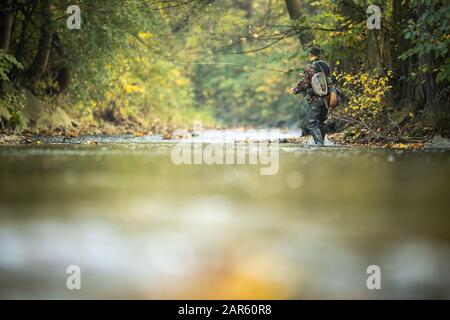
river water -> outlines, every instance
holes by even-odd
[[[449,264],[450,260],[450,150],[391,150],[337,147],[314,148],[292,143],[280,144],[278,171],[272,175],[261,175],[261,164],[221,165],[175,165],[170,154],[178,141],[165,141],[158,136],[124,137],[87,137],[79,139],[39,139],[42,144],[0,145],[0,298],[168,298],[172,299],[261,298],[343,298],[450,298]],[[70,290],[66,288],[67,268],[73,264],[81,269],[81,290]],[[369,290],[367,267],[379,266],[382,289]],[[227,141],[247,141],[252,135],[245,131],[226,131]],[[218,143],[219,131],[207,131],[205,144]],[[284,138],[295,133],[277,134]]]

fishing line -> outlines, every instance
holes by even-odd
[[[300,99],[296,105],[295,110],[295,118],[290,120],[288,126],[288,128],[293,128],[294,125],[294,123],[296,128],[300,128],[300,109],[302,104],[302,100]]]

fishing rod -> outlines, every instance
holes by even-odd
[[[287,70],[283,70],[275,69],[263,66],[254,66],[243,64],[228,62],[216,62],[218,61],[210,62],[179,62],[169,61],[175,64],[196,65],[223,65],[238,66],[247,67],[253,69],[258,69],[265,70],[282,73],[288,73],[293,70],[291,69]]]

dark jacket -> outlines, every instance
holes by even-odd
[[[316,70],[317,67],[316,64],[319,60],[314,60],[306,65],[302,73],[299,74],[300,80],[296,87],[292,89],[294,94],[298,94],[302,93],[306,95],[309,102],[320,99],[322,98],[318,96],[313,92],[311,85],[311,80],[313,75],[320,70]],[[327,77],[330,77],[330,71],[327,66],[327,70],[323,70]]]

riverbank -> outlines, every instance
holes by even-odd
[[[8,127],[7,123],[12,121],[13,115],[0,108],[0,115],[2,120],[0,130],[0,144],[35,144],[70,141],[78,141],[82,143],[95,144],[103,137],[155,137],[161,140],[175,140],[180,138],[176,133],[176,129],[183,129],[194,137],[193,120],[202,120],[202,126],[206,129],[229,131],[237,130],[241,131],[254,130],[254,127],[227,128],[221,128],[219,124],[206,115],[202,114],[197,117],[166,118],[162,115],[155,114],[151,117],[137,113],[132,116],[125,117],[119,113],[106,110],[86,114],[82,116],[76,112],[57,107],[46,107],[30,98],[21,115],[26,126],[22,127]],[[333,128],[335,132],[326,135],[331,145],[354,147],[362,146],[366,147],[394,149],[417,149],[429,147],[450,148],[450,140],[441,136],[437,131],[421,129],[417,130],[415,126],[405,127],[402,136],[397,136],[387,128],[383,131],[379,130],[375,133],[357,125],[351,126],[347,124],[339,128]],[[310,137],[302,136],[301,129],[297,135],[281,136],[277,140],[281,143],[293,143],[303,145],[311,144]],[[292,131],[280,128],[280,133]],[[187,124],[184,128],[181,124]]]
[[[40,137],[53,137],[60,140],[81,137],[92,137],[91,143],[96,143],[96,137],[105,136],[121,136],[125,135],[137,137],[146,136],[159,136],[164,140],[176,139],[174,132],[178,129],[185,129],[192,134],[194,122],[200,120],[203,127],[211,129],[222,129],[230,126],[234,128],[240,124],[229,125],[225,124],[221,125],[211,112],[196,110],[189,108],[176,112],[176,110],[166,111],[161,110],[124,112],[125,110],[107,105],[94,108],[71,108],[72,104],[64,103],[64,99],[60,97],[57,103],[39,99],[29,91],[24,91],[21,103],[11,104],[0,103],[0,144],[38,144],[42,142]],[[448,138],[450,133],[445,125],[439,124],[436,112],[430,112],[417,116],[402,110],[395,112],[391,111],[388,116],[379,116],[365,122],[342,114],[342,110],[334,110],[330,113],[327,122],[331,132],[327,137],[332,144],[352,147],[359,146],[378,148],[411,149],[418,149],[436,145],[448,148],[450,144]],[[280,139],[279,143],[289,143],[308,144],[309,137],[300,136]],[[253,129],[252,125],[239,130]]]
[[[96,127],[83,131],[72,131],[62,130],[34,132],[28,130],[18,134],[11,132],[4,132],[0,133],[0,145],[17,144],[35,144],[37,145],[45,143],[50,144],[54,143],[61,144],[67,143],[74,144],[97,144],[111,141],[132,142],[142,137],[147,141],[175,141],[195,136],[192,129],[187,129],[188,137],[183,137],[174,135],[174,129],[166,126],[149,128],[131,127],[115,127],[111,126],[100,129]],[[342,133],[334,133],[326,136],[328,141],[327,146],[364,147],[390,149],[411,149],[434,148],[450,149],[450,139],[445,138],[438,135],[431,137],[425,137],[421,139],[412,139],[409,141],[386,141],[370,142],[354,139],[350,140]],[[288,130],[279,129],[281,134],[277,141],[281,144],[295,144],[307,146],[312,144],[310,136],[301,136],[301,130],[293,134],[287,134]],[[241,142],[255,141],[245,137],[245,132],[255,130],[248,128],[239,128],[237,129],[214,129],[220,136],[220,131],[225,135],[231,131],[240,131],[243,137],[235,140]]]

